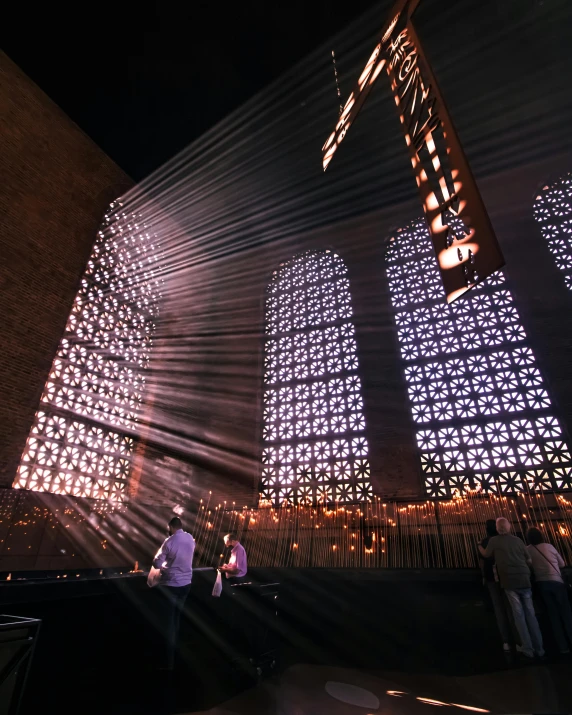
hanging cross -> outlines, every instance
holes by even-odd
[[[482,199],[430,66],[413,25],[412,16],[420,0],[398,0],[389,15],[390,20],[384,26],[381,37],[343,108],[338,122],[323,147],[323,167],[325,171],[354,121],[382,70],[386,71],[400,119],[442,278],[448,304],[463,295],[478,282],[487,278],[504,265],[504,259]]]

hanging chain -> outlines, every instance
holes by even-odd
[[[332,57],[334,72],[337,93],[339,101],[339,115],[341,116],[343,109],[341,93],[340,88],[338,75],[335,56],[334,50],[332,50]]]

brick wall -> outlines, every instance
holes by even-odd
[[[61,336],[102,216],[109,203],[132,186],[131,180],[36,86],[4,54],[0,52],[0,100],[2,107],[0,133],[0,171],[3,177],[0,201],[0,319],[2,343],[0,354],[0,487],[11,485],[47,375]]]

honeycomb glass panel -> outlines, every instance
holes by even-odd
[[[450,497],[453,493],[470,489],[508,493],[540,489],[562,490],[571,488],[572,463],[560,424],[553,413],[551,401],[503,273],[499,272],[477,286],[464,298],[448,306],[443,300],[439,274],[425,220],[420,219],[399,230],[390,239],[386,256],[386,268],[399,343],[426,490],[431,497]]]
[[[572,173],[569,173],[556,181],[543,187],[536,199],[534,205],[534,216],[553,256],[557,268],[562,272],[566,286],[572,291]]]
[[[282,264],[275,273],[267,290],[264,378],[263,436],[262,473],[260,503],[278,505],[300,503],[334,502],[343,503],[367,500],[371,497],[370,473],[356,341],[347,268],[342,259],[331,250],[305,252]]]
[[[125,211],[120,203],[114,202],[106,214],[98,234],[42,396],[13,487],[99,499],[124,501],[136,436],[135,430],[141,408],[145,379],[160,294],[161,280],[158,267],[159,251],[156,238],[139,215]]]

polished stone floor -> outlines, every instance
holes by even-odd
[[[568,662],[509,667],[500,671],[464,676],[410,674],[390,671],[372,671],[312,665],[296,665],[289,668],[279,676],[269,679],[224,703],[207,710],[197,711],[205,715],[375,715],[427,715],[438,710],[454,714],[487,712],[499,714],[563,714],[572,712],[572,665]]]

